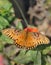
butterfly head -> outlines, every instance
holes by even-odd
[[[39,32],[37,28],[32,28],[28,27],[24,29],[25,31],[32,32],[37,32],[38,33]]]

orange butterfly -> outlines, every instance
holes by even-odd
[[[49,44],[49,42],[50,42],[48,38],[40,33],[39,33],[37,29],[26,28],[25,30],[20,31],[14,30],[16,29],[8,28],[10,29],[6,29],[2,30],[2,33],[8,36],[13,39],[17,46],[21,48],[31,49],[34,48],[39,45],[44,44]]]

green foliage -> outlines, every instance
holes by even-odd
[[[3,51],[4,45],[3,44],[4,42],[0,40],[0,52]]]
[[[10,8],[12,7],[12,5],[8,0],[0,0],[0,14],[3,15],[7,14],[9,10],[10,12]]]
[[[7,43],[4,44],[10,43],[8,44],[13,44],[13,40],[11,39],[7,36],[2,34],[0,37],[1,40]]]
[[[18,56],[14,58],[14,60],[17,64],[18,63],[22,64],[20,63],[25,64],[26,64],[30,62],[33,62],[34,64],[35,65],[41,65],[41,53],[37,51],[29,50],[30,51],[22,50],[21,50],[19,55]]]
[[[7,21],[4,17],[0,16],[0,29],[7,28],[5,27],[9,26],[9,24],[8,19]]]
[[[46,65],[51,65],[51,57],[49,56],[48,55],[45,59],[46,61]]]
[[[0,33],[1,31],[1,30],[10,26],[9,21],[11,21],[13,18],[11,10],[12,6],[12,4],[7,0],[0,0]],[[3,40],[1,41],[0,42],[0,51],[2,51],[4,46],[4,44],[8,43],[12,44],[10,43],[13,43],[13,40],[12,40],[6,36],[0,34],[0,40]],[[9,19],[9,17],[10,17],[10,18]],[[3,41],[3,42],[2,43],[2,41]]]
[[[13,17],[14,10],[13,12],[12,4],[7,0],[0,0],[0,29],[1,29],[5,28],[10,25],[8,24],[13,20],[14,16]]]
[[[7,36],[2,34],[0,34],[0,52],[1,52],[10,59],[10,57],[14,56],[12,57],[14,57],[12,60],[17,63],[22,64],[27,64],[31,62],[33,62],[33,65],[47,65],[51,65],[51,62],[48,60],[51,60],[51,59],[50,55],[47,54],[51,51],[51,47],[49,44],[48,48],[46,44],[46,48],[43,44],[43,46],[41,45],[35,49],[34,50],[30,50],[20,49],[20,53],[16,56],[14,55],[17,53],[17,49],[18,51],[16,44],[14,47],[14,44],[13,43],[15,42]],[[2,29],[12,26],[11,22],[12,23],[13,23],[15,18],[15,16],[13,16],[14,14],[13,8],[11,3],[7,0],[0,0],[0,33]],[[17,23],[16,21],[17,25],[16,23],[16,28],[21,29],[23,29],[23,27],[22,23],[18,21]],[[8,48],[5,49],[5,45],[7,44],[11,44],[10,45],[10,48],[8,45]],[[13,44],[13,46],[11,46],[12,44]],[[48,2],[47,0],[47,2],[46,5]],[[42,59],[43,56],[43,61]],[[44,62],[45,60],[45,64]],[[50,1],[51,0],[49,0],[49,1]],[[8,49],[9,48],[9,51]],[[3,50],[4,49],[6,50]],[[42,63],[43,63],[44,64],[42,64]],[[32,64],[31,63],[31,65],[32,65]]]
[[[43,50],[43,54],[48,54],[49,52],[50,50],[51,52],[51,46],[48,47]]]

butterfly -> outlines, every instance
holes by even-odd
[[[3,34],[8,36],[12,39],[13,39],[15,43],[17,46],[17,47],[22,48],[28,49],[32,49],[38,46],[38,45],[45,44],[49,44],[49,42],[50,42],[48,38],[39,32],[35,29],[37,31],[30,30],[32,29],[27,29],[19,31],[12,28],[10,28],[2,30],[2,32]],[[32,32],[31,33],[31,31],[32,31]]]

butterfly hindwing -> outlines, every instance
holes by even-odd
[[[39,45],[44,44],[49,44],[49,42],[50,42],[48,38],[40,33],[29,32],[27,38],[26,42],[25,47],[29,49],[30,47],[30,49],[33,48],[34,48]]]

